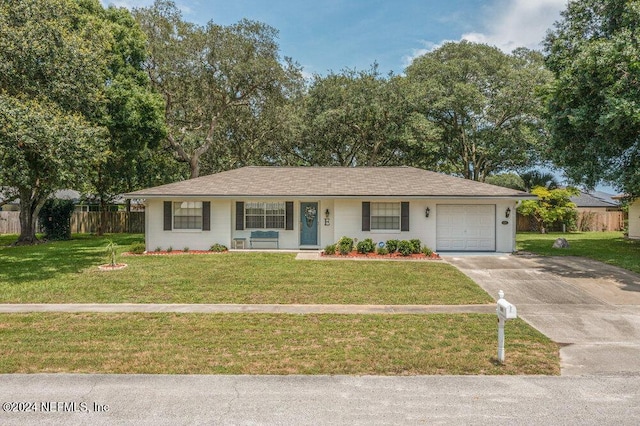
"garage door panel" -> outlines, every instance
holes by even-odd
[[[436,251],[495,251],[496,228],[495,221],[495,205],[437,205]]]

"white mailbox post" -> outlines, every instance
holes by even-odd
[[[499,298],[497,302],[498,330],[498,360],[500,363],[504,363],[505,354],[504,347],[504,326],[506,321],[508,320],[517,318],[517,311],[515,306],[504,299],[504,293],[501,289],[499,292]]]

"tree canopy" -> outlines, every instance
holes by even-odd
[[[35,220],[45,201],[55,190],[73,188],[89,190],[103,197],[123,190],[123,177],[132,173],[126,168],[142,149],[155,145],[164,133],[161,99],[151,92],[148,77],[141,67],[145,58],[144,37],[126,9],[103,8],[97,0],[27,0],[20,2],[0,0],[0,151],[0,186],[16,192],[21,202],[21,234],[17,243],[31,243],[35,241]]]
[[[640,2],[624,0],[585,0],[569,2],[567,8],[546,39],[546,65],[554,74],[556,79],[548,93],[549,126],[553,136],[548,155],[560,166],[564,168],[573,181],[592,187],[602,180],[616,184],[620,189],[635,197],[640,196],[640,64]]]
[[[224,144],[229,142],[225,119],[236,117],[236,113],[260,115],[268,98],[275,96],[284,96],[291,83],[296,81],[300,76],[299,68],[288,59],[281,63],[276,41],[277,31],[268,25],[259,22],[244,20],[229,26],[223,26],[210,22],[204,27],[186,22],[172,1],[157,0],[153,6],[135,10],[134,15],[147,35],[150,59],[147,63],[147,71],[156,90],[163,95],[167,130],[166,138],[177,159],[188,164],[191,177],[198,177],[200,170],[202,156],[211,150],[213,144]]]
[[[302,134],[294,150],[304,164],[332,166],[377,166],[403,163],[404,158],[403,135],[404,122],[407,115],[407,108],[398,79],[381,76],[375,64],[367,71],[344,70],[339,73],[330,73],[326,76],[315,75],[305,96],[302,111]]]
[[[484,181],[487,175],[529,167],[535,163],[545,139],[542,104],[536,93],[537,88],[549,82],[550,76],[543,66],[542,57],[539,53],[519,48],[510,55],[505,54],[495,47],[463,41],[459,43],[446,43],[441,47],[416,59],[406,70],[414,118],[414,157],[418,164],[443,172],[456,174],[469,179]]]

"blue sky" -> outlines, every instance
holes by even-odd
[[[289,56],[303,66],[305,74],[325,74],[330,70],[337,72],[345,68],[368,69],[375,61],[381,72],[401,73],[414,57],[432,50],[446,41],[458,41],[463,39],[495,45],[507,52],[521,46],[538,49],[547,29],[558,19],[560,10],[565,8],[567,0],[328,0],[175,0],[186,20],[204,25],[209,21],[224,25],[232,24],[243,18],[261,21],[279,30],[279,42],[282,56]],[[151,5],[153,0],[101,0],[104,5],[110,4],[131,8]]]

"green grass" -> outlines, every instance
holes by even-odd
[[[517,233],[517,249],[542,255],[557,256],[579,256],[593,259],[640,273],[640,241],[625,239],[621,232],[587,232],[583,233],[552,233],[548,234],[526,233]],[[569,249],[552,249],[553,242],[558,238],[566,238],[570,245]]]
[[[559,374],[559,355],[557,345],[519,319],[508,323],[506,329],[506,363],[499,366],[496,361],[496,315],[469,314],[447,315],[311,315],[229,314],[83,314],[35,313],[31,314],[5,314],[0,316],[0,373],[31,373],[54,372],[90,373],[247,374],[365,374],[388,375],[447,374]]]
[[[8,247],[11,237],[0,237],[0,303],[182,303],[373,304],[473,304],[492,303],[491,297],[467,277],[450,265],[436,261],[428,262],[298,261],[291,253],[248,253],[240,252],[200,255],[142,256],[119,257],[117,262],[125,262],[130,266],[120,271],[100,272],[96,266],[106,263],[105,247],[109,237],[118,243],[120,252],[128,250],[130,244],[144,239],[141,235],[113,235],[102,238],[80,235],[69,241],[55,242],[29,247]]]

